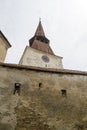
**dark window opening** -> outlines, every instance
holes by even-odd
[[[39,83],[39,91],[41,89],[42,85],[42,83]]]
[[[78,124],[75,126],[77,129],[78,130],[84,130],[84,126],[81,124],[82,125]]]
[[[15,83],[14,86],[14,90],[13,94],[18,93],[16,94],[20,95],[20,88],[21,84],[19,83]]]
[[[36,36],[36,39],[40,41],[48,44],[49,42],[49,41],[46,37],[40,36]]]
[[[67,95],[67,91],[63,89],[61,91],[63,97],[66,97]]]

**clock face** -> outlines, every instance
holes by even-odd
[[[45,55],[43,55],[42,58],[43,61],[47,63],[50,61],[49,57]]]

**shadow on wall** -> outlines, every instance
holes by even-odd
[[[3,124],[0,123],[0,130],[13,130],[13,128],[9,125],[11,124],[5,124],[1,123]]]

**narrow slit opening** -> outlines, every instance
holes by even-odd
[[[67,91],[64,89],[61,90],[62,97],[66,97],[67,95]]]
[[[19,96],[20,94],[20,88],[21,84],[19,83],[15,83],[14,86],[14,91],[13,93],[15,96],[16,92]]]

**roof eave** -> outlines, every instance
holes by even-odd
[[[0,62],[0,66],[5,67],[14,68],[19,69],[23,69],[35,71],[47,72],[51,73],[55,73],[66,74],[79,75],[83,75],[87,76],[87,71],[82,71],[74,70],[64,69],[60,69],[46,68],[37,67],[29,66],[21,65],[17,64],[13,64],[3,63]]]

